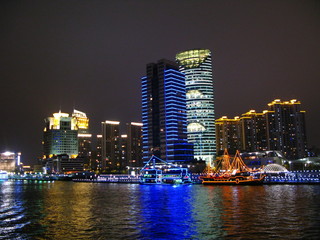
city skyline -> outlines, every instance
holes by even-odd
[[[8,151],[22,152],[22,163],[35,163],[37,157],[41,157],[42,144],[43,119],[58,111],[71,112],[73,108],[79,109],[89,115],[92,135],[99,134],[100,122],[108,119],[124,122],[141,122],[140,79],[144,74],[145,63],[163,58],[174,60],[176,54],[189,49],[200,48],[210,49],[212,53],[215,84],[215,117],[236,116],[250,109],[263,110],[265,103],[277,99],[299,99],[306,112],[306,123],[309,148],[313,145],[320,147],[319,132],[317,125],[320,120],[320,113],[318,109],[319,98],[316,91],[319,86],[320,71],[316,69],[319,62],[320,48],[318,43],[320,39],[320,4],[315,1],[240,1],[198,1],[170,2],[170,5],[141,1],[133,3],[122,1],[111,3],[92,1],[73,1],[63,2],[36,1],[37,5],[25,2],[1,1],[0,6],[1,39],[0,78],[3,84],[1,97],[2,109],[0,148]]]

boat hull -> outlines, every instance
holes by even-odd
[[[223,178],[215,177],[209,178],[211,177],[206,177],[202,178],[202,184],[207,185],[259,185],[263,184],[264,180],[264,176],[258,179],[249,179],[231,178]]]

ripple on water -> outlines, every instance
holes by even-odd
[[[318,226],[320,219],[317,213],[320,206],[320,186],[226,186],[203,186],[199,185],[189,186],[146,186],[130,184],[97,184],[62,182],[35,184],[12,183],[4,185],[0,183],[0,239],[147,239],[268,239],[300,239],[307,238],[312,239],[320,233]]]

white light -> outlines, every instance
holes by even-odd
[[[110,121],[106,120],[105,123],[108,124],[118,125],[121,123],[118,121]]]
[[[3,155],[8,156],[15,154],[12,152],[7,151],[3,153]]]
[[[131,125],[138,126],[143,126],[143,124],[142,123],[132,122],[131,121]]]
[[[78,137],[87,137],[91,138],[92,136],[92,134],[78,134]]]

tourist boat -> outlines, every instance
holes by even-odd
[[[186,184],[193,183],[191,179],[191,176],[187,168],[168,168],[163,171],[162,178],[162,183],[169,184]]]
[[[8,180],[8,173],[5,171],[0,170],[0,181]]]
[[[224,154],[222,159],[218,162],[216,170],[214,172],[209,170],[205,175],[200,177],[202,181],[202,184],[207,185],[258,185],[263,183],[265,175],[260,173],[258,170],[253,170],[246,165],[241,158],[238,150],[232,162],[230,160],[227,150],[225,150]]]
[[[140,184],[188,184],[193,183],[191,179],[190,173],[189,173],[187,168],[177,167],[172,164],[162,160],[153,155],[145,165],[140,172],[140,181],[139,179]]]
[[[161,184],[162,182],[162,170],[158,169],[142,169],[140,173],[140,184]]]

